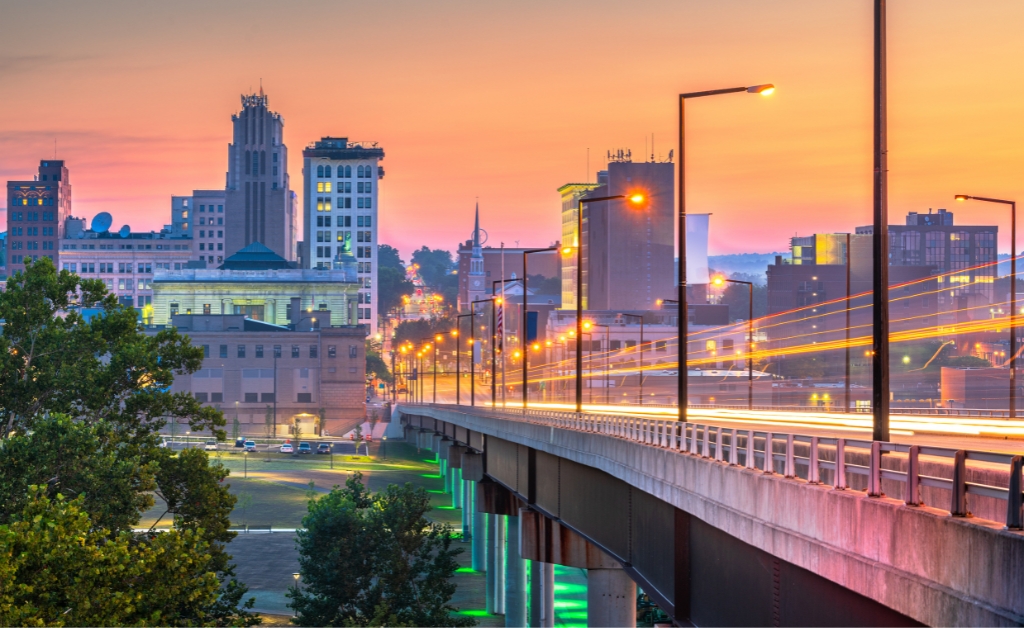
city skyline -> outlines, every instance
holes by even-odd
[[[300,173],[298,149],[327,134],[389,145],[388,178],[381,186],[380,242],[396,245],[405,256],[423,244],[454,251],[471,231],[474,202],[480,198],[482,224],[507,244],[545,244],[559,238],[557,187],[567,181],[593,179],[608,149],[629,148],[640,161],[652,134],[659,159],[675,148],[674,96],[680,91],[767,82],[780,86],[770,99],[733,98],[693,105],[688,132],[689,210],[712,213],[712,253],[779,250],[790,236],[849,229],[870,219],[870,3],[827,4],[795,1],[764,7],[734,1],[707,6],[663,5],[657,23],[610,5],[528,6],[516,12],[451,2],[425,7],[409,4],[394,8],[309,5],[280,13],[258,3],[238,18],[248,27],[225,33],[208,28],[231,11],[227,8],[183,5],[145,9],[15,6],[0,33],[18,55],[8,54],[0,65],[6,84],[4,132],[0,132],[0,173],[9,180],[28,177],[39,160],[57,154],[74,173],[75,215],[88,217],[104,210],[140,231],[164,225],[169,196],[223,187],[230,119],[240,94],[264,89],[285,120],[291,172]],[[1021,196],[1014,175],[1024,163],[1024,129],[1013,113],[1024,86],[998,78],[1018,74],[1024,58],[1011,29],[1024,15],[1024,8],[1006,1],[968,7],[951,2],[908,1],[891,7],[889,21],[890,213],[953,207],[952,195],[963,190],[1010,198]],[[354,52],[330,51],[297,36],[312,16],[325,23],[336,18]],[[10,26],[45,14],[59,42],[35,40]],[[964,223],[1005,222],[988,208],[963,206],[958,211]],[[65,84],[76,100],[37,97],[50,81]],[[249,50],[245,46],[272,26],[287,35]],[[569,19],[588,35],[585,46],[563,32]],[[571,89],[565,87],[568,72],[579,73]],[[1006,251],[1008,234],[1002,231],[999,249]]]

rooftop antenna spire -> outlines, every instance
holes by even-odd
[[[262,78],[260,78],[260,95],[261,97],[265,94],[263,94],[262,82]]]

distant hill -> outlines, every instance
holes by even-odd
[[[755,275],[766,281],[766,267],[774,263],[776,255],[788,256],[788,253],[752,253],[721,255],[709,255],[708,260],[709,267],[728,276],[736,272]]]

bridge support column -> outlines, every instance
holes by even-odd
[[[506,604],[505,589],[506,529],[506,517],[502,515],[493,515],[489,518],[492,523],[491,530],[493,531],[492,540],[489,546],[494,556],[493,566],[494,582],[494,614],[504,615]]]
[[[622,568],[615,569],[588,569],[587,594],[588,626],[636,626],[636,585]]]
[[[463,483],[461,477],[461,470],[457,468],[450,468],[451,483],[452,489],[452,508],[457,509],[462,507],[462,491]]]
[[[529,622],[530,627],[553,628],[554,624],[553,606],[554,602],[554,564],[530,560],[530,599]]]
[[[526,563],[520,555],[520,517],[505,517],[507,525],[505,591],[505,626],[512,627],[521,627],[527,625],[527,580]]]
[[[472,496],[473,494],[471,483],[464,480],[461,483],[461,507],[463,536],[463,542],[470,542],[474,536],[476,531],[474,528]]]
[[[487,531],[487,514],[475,510],[475,498],[474,501],[474,511],[472,514],[473,526],[472,524],[473,532],[471,539],[471,550],[472,568],[476,571],[487,571],[486,551]],[[487,575],[489,580],[491,575]]]
[[[485,534],[480,535],[487,542],[483,553],[485,557],[485,565],[484,569],[486,573],[485,608],[489,614],[496,614],[496,580],[494,536],[494,522],[495,516],[480,512],[482,521],[482,530],[486,530]]]

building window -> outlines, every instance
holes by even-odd
[[[205,403],[208,401],[208,397],[207,393],[203,392],[196,392],[195,395],[196,400],[201,403]]]
[[[297,393],[297,402],[302,403],[311,403],[312,401],[311,397],[311,393]]]
[[[237,357],[240,358],[245,358],[246,356],[246,345],[237,345]]]
[[[263,358],[263,345],[256,345],[255,348],[255,357],[258,358]]]
[[[336,358],[336,346],[334,345],[328,345],[328,357],[334,359],[332,358]]]
[[[358,358],[358,346],[356,345],[350,345],[349,348],[349,357],[350,359],[354,359]]]
[[[317,345],[310,345],[309,348],[309,357],[312,358],[317,358],[318,356],[318,349]]]
[[[266,403],[271,403],[275,402],[275,393],[261,393],[261,397],[260,401]]]
[[[210,356],[210,349],[209,345],[203,345],[204,358],[209,358]]]
[[[300,357],[300,350],[298,345],[292,345],[291,352],[291,357],[296,359]]]
[[[216,403],[223,402],[223,392],[212,392],[211,395],[211,402]]]
[[[274,350],[274,358],[281,358],[282,356],[282,350],[281,345],[274,345],[273,352]]]
[[[203,314],[206,315],[210,315],[211,313],[211,304],[203,304]]]
[[[222,358],[227,358],[228,356],[228,345],[224,344],[220,345],[219,346],[219,357]]]
[[[258,402],[258,393],[252,392],[253,393],[247,392],[244,395],[244,402],[249,403],[254,403]]]

